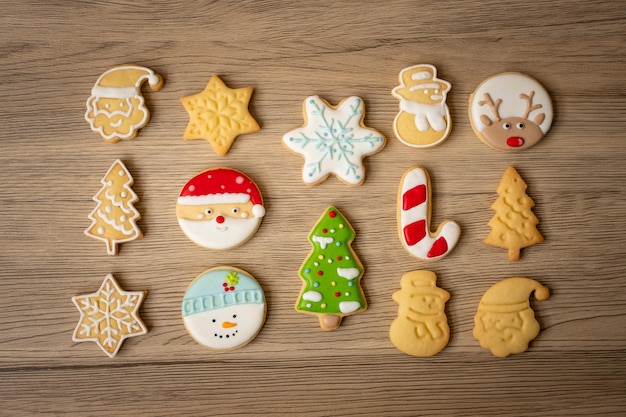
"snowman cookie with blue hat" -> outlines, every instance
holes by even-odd
[[[182,306],[183,321],[186,329],[193,339],[205,347],[215,350],[230,350],[240,348],[254,339],[261,329],[264,323],[266,314],[266,304],[263,290],[259,284],[251,275],[244,271],[233,267],[223,266],[207,270],[201,274],[191,283],[184,296]]]

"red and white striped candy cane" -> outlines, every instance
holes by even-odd
[[[448,220],[443,221],[435,233],[430,233],[431,197],[431,188],[428,172],[423,167],[415,166],[405,171],[400,183],[398,209],[399,235],[404,248],[412,255],[423,260],[437,260],[447,255],[456,245],[460,236],[460,227],[456,222]]]

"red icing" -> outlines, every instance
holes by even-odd
[[[322,232],[325,234],[329,231],[325,228],[321,230],[323,231]]]
[[[446,239],[443,237],[439,237],[433,244],[433,245],[427,255],[428,258],[432,258],[437,257],[443,255],[448,251],[448,247]]]
[[[510,147],[521,147],[524,143],[524,139],[521,137],[509,137],[506,141],[507,145]]]
[[[341,293],[339,292],[337,292],[333,295],[335,295],[335,297],[340,297]]]
[[[229,291],[234,291],[235,289],[234,285],[233,287],[232,285],[229,289],[231,290]]]
[[[227,287],[229,285],[225,282],[221,285],[223,285],[223,287]]]
[[[341,261],[342,259],[342,257],[341,256],[337,256],[336,260],[337,258],[337,261]]]
[[[216,168],[204,171],[198,174],[188,181],[180,193],[180,197],[195,196],[202,196],[227,193],[242,194],[248,194],[253,205],[262,205],[263,201],[260,191],[248,176],[236,170],[225,168]]]
[[[335,211],[331,211],[328,213],[329,217],[334,218],[335,218],[337,213]]]
[[[425,220],[420,220],[405,226],[403,231],[405,242],[406,240],[407,245],[412,246],[419,242],[425,237],[427,233],[426,228],[426,224]]]
[[[319,276],[323,275],[323,271],[319,271],[317,272],[318,276]]]
[[[216,218],[216,222],[220,224],[222,224],[225,220],[225,218],[223,216],[219,215]]]
[[[426,184],[421,184],[405,192],[403,195],[402,209],[406,211],[421,204],[425,202],[427,197],[426,194]]]

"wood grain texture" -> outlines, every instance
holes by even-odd
[[[0,233],[0,415],[198,415],[387,416],[624,415],[626,411],[626,195],[626,77],[626,7],[619,1],[423,1],[359,2],[224,1],[0,2]],[[302,124],[301,100],[316,93],[334,104],[353,94],[366,100],[366,124],[389,139],[383,152],[367,158],[365,185],[351,188],[333,178],[311,189],[300,181],[301,159],[281,147],[282,134]],[[314,317],[296,313],[293,308],[301,283],[297,271],[311,249],[305,238],[324,208],[337,205],[358,233],[353,245],[366,270],[362,283],[370,309],[345,319],[338,332],[321,332]],[[242,247],[219,254],[193,245],[179,230],[174,205],[182,185],[196,172],[222,164],[248,173],[263,191],[268,213],[256,236]],[[252,273],[264,287],[268,302],[267,323],[254,341],[240,350],[223,354],[205,351],[184,332],[179,308],[186,287],[201,271],[220,264],[236,266]],[[524,71],[542,82],[552,94],[556,115],[549,135],[534,148],[515,154],[495,152],[475,138],[466,115],[469,94],[487,76],[504,71]],[[527,352],[504,359],[494,357],[472,338],[473,317],[482,294],[496,281],[511,276],[530,276],[551,288],[551,299],[533,304],[543,330]],[[91,131],[83,116],[92,84],[104,70],[122,63],[140,63],[165,76],[164,89],[144,93],[153,118],[134,140],[109,145]],[[433,358],[413,358],[395,349],[387,336],[398,308],[391,298],[404,272],[428,268],[437,273],[439,286],[452,293],[446,309],[451,330],[450,345]],[[453,83],[448,101],[454,124],[449,140],[436,149],[409,149],[393,137],[392,123],[399,105],[390,93],[402,68],[419,63],[435,64],[441,78]],[[428,168],[434,188],[433,225],[450,218],[462,225],[461,242],[449,257],[431,264],[409,257],[398,241],[395,216],[397,184],[404,170],[413,164]],[[71,336],[79,317],[70,296],[95,291],[108,272],[127,290],[149,291],[140,313],[150,332],[125,341],[118,355],[111,360],[92,343],[73,343]],[[188,118],[178,98],[201,91],[214,73],[232,88],[254,86],[250,110],[263,129],[238,138],[225,158],[218,157],[206,142],[181,140]],[[118,257],[106,257],[104,244],[83,236],[100,179],[115,158],[123,159],[134,178],[143,239],[121,245]],[[482,244],[499,180],[507,165],[514,165],[528,185],[545,242],[523,250],[520,262],[508,262],[505,250]]]

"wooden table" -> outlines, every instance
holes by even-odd
[[[1,234],[0,283],[0,415],[279,415],[302,416],[383,415],[393,416],[449,415],[624,415],[626,411],[626,193],[626,76],[626,7],[619,1],[569,2],[565,1],[331,2],[94,2],[0,1]],[[384,151],[366,159],[367,175],[364,185],[350,188],[333,177],[316,187],[306,187],[300,179],[302,159],[281,147],[282,134],[302,124],[303,98],[316,93],[334,104],[354,94],[366,101],[366,124],[388,137]],[[321,332],[316,318],[293,311],[301,284],[297,271],[311,249],[306,237],[317,219],[331,203],[341,209],[358,233],[353,247],[366,268],[362,283],[370,309],[345,319],[337,332]],[[182,185],[196,173],[218,165],[243,170],[255,180],[265,195],[267,214],[256,236],[240,248],[221,252],[200,248],[188,240],[177,225],[175,203]],[[265,290],[268,304],[267,323],[254,341],[239,350],[223,353],[206,350],[192,340],[183,327],[180,311],[183,294],[192,279],[205,269],[227,264],[252,272]],[[542,82],[552,95],[556,115],[551,131],[539,145],[519,153],[496,152],[475,137],[466,114],[469,95],[485,77],[505,71],[524,71]],[[550,288],[553,296],[545,302],[531,302],[543,330],[527,352],[502,359],[481,348],[471,333],[480,296],[497,280],[515,276],[532,277]],[[107,144],[84,121],[85,102],[97,77],[111,66],[128,63],[142,64],[165,76],[165,87],[158,92],[143,90],[153,118],[134,140]],[[399,308],[391,298],[403,273],[421,268],[435,271],[440,286],[452,294],[445,308],[452,333],[448,347],[432,358],[404,355],[391,344],[387,331]],[[450,139],[438,148],[422,150],[407,147],[395,139],[392,126],[399,103],[390,93],[402,68],[419,63],[436,64],[440,77],[453,83],[448,99],[454,126]],[[95,291],[109,272],[128,290],[149,291],[140,313],[150,332],[127,340],[112,360],[93,343],[71,342],[79,314],[70,297]],[[434,186],[432,229],[445,219],[455,219],[462,227],[461,241],[449,257],[430,264],[405,253],[397,236],[396,197],[400,176],[412,164],[428,168]],[[182,141],[189,117],[178,99],[201,91],[214,73],[233,88],[254,86],[250,110],[263,129],[238,138],[225,158],[217,156],[206,141]],[[134,177],[144,239],[121,245],[119,256],[106,256],[104,244],[83,235],[103,175],[117,157],[124,161]],[[514,165],[528,184],[545,242],[523,250],[521,261],[508,262],[505,250],[483,244],[499,179],[508,165]]]

